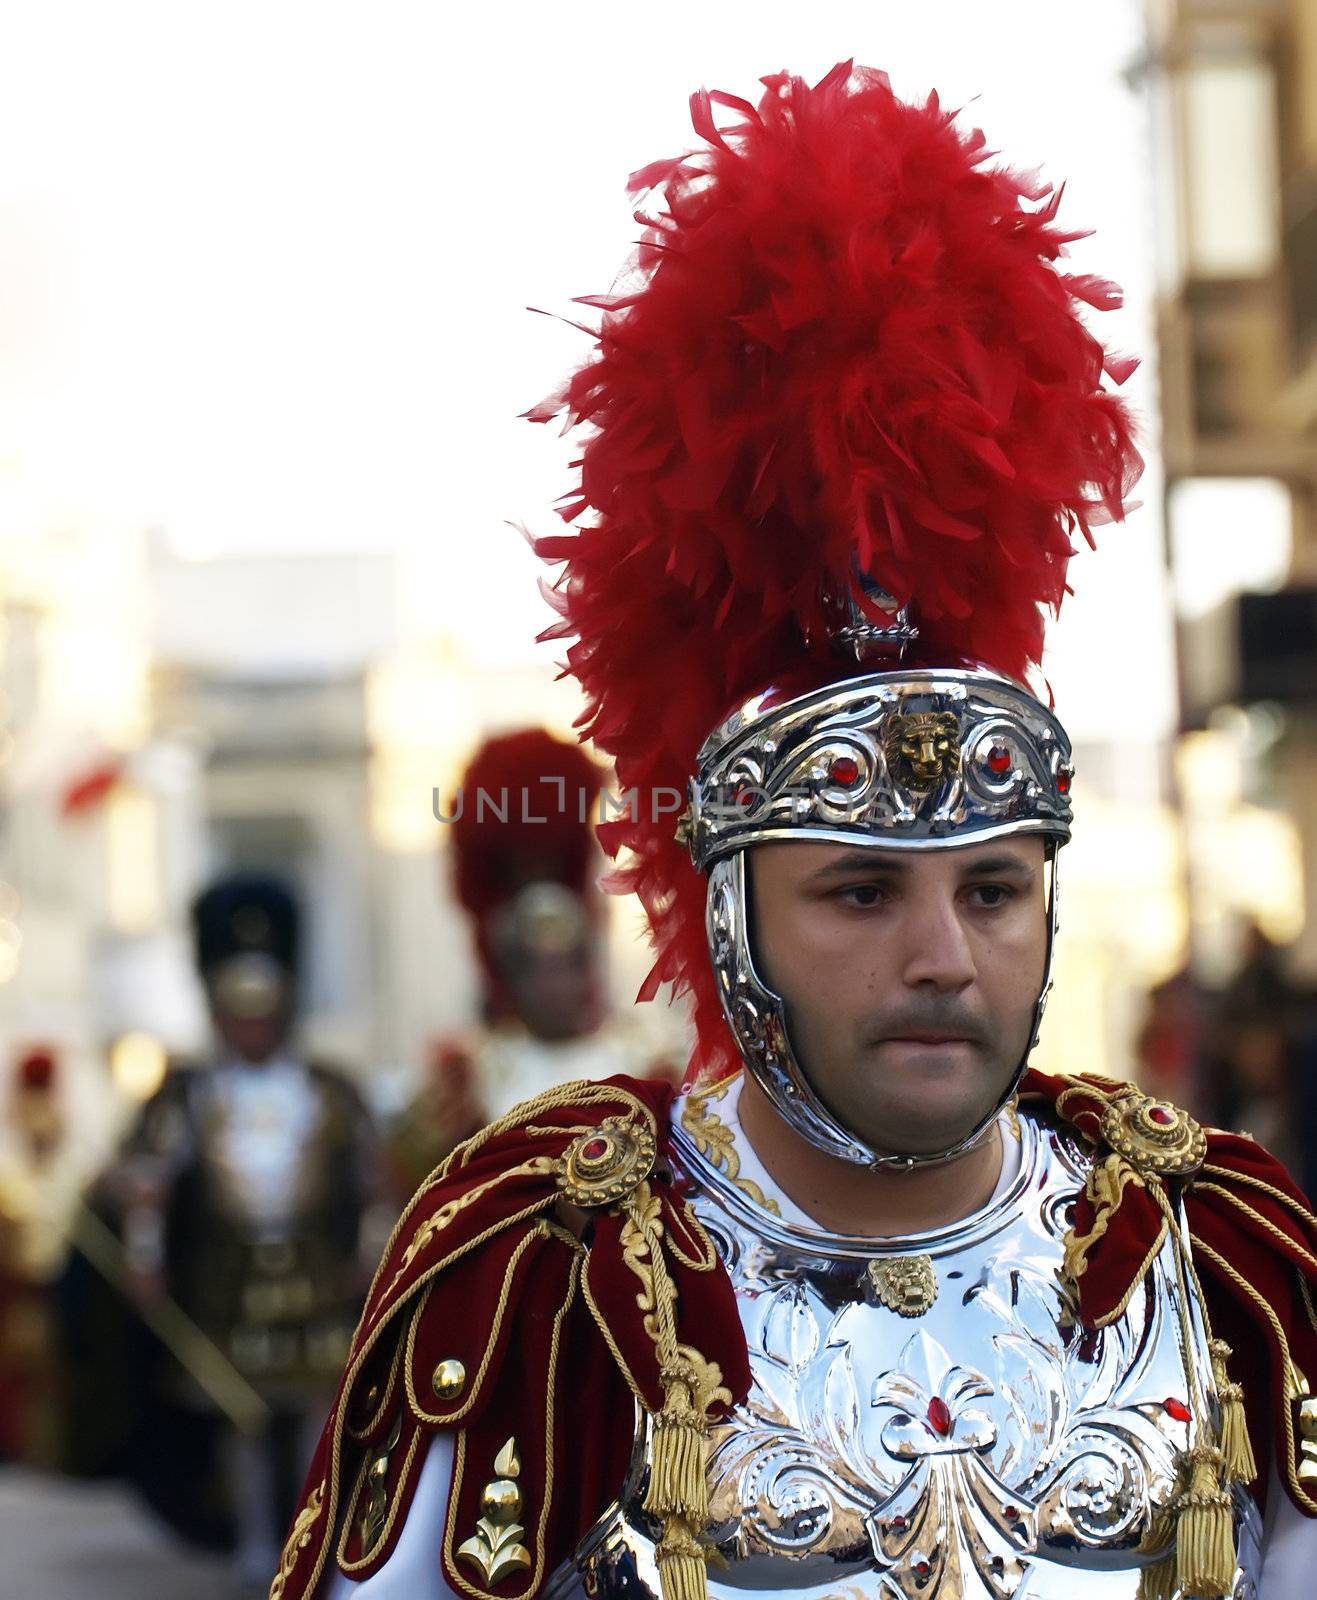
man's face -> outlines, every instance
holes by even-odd
[[[290,1035],[295,1013],[295,992],[291,977],[266,957],[251,954],[232,957],[206,974],[206,989],[212,1024],[221,1041],[239,1058],[254,1064],[262,1064],[278,1052]]]
[[[763,843],[749,851],[754,953],[760,976],[784,1000],[792,1045],[802,1069],[824,1104],[843,1125],[879,1152],[932,1154],[968,1135],[1002,1096],[1027,1046],[1044,974],[1047,945],[1045,846],[1037,837],[925,852],[908,852],[803,841]]]
[[[599,975],[593,945],[585,938],[566,949],[523,952],[515,963],[509,963],[505,978],[515,1013],[533,1035],[547,1041],[559,1041],[583,1036],[594,1030],[600,1022]]]

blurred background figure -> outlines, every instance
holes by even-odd
[[[1305,1126],[1299,1062],[1305,996],[1288,971],[1288,953],[1251,922],[1245,933],[1243,956],[1237,971],[1215,999],[1213,1032],[1215,1043],[1212,1119],[1221,1125],[1247,1133],[1278,1155],[1301,1180],[1310,1177],[1307,1143],[1312,1130]]]
[[[1205,1057],[1210,1044],[1211,999],[1187,965],[1149,990],[1143,1017],[1135,1037],[1133,1071],[1142,1087],[1152,1094],[1174,1102],[1202,1115],[1210,1099],[1209,1068]]]
[[[206,1541],[231,1537],[238,1580],[263,1596],[326,1402],[343,1362],[368,1279],[361,1232],[376,1176],[368,1117],[358,1094],[337,1071],[304,1055],[297,1042],[299,917],[292,895],[279,880],[253,872],[220,879],[199,896],[193,908],[197,958],[215,1038],[209,1058],[174,1066],[142,1114],[102,1187],[121,1234],[132,1291],[147,1321],[172,1338],[174,1360],[160,1347],[137,1371],[145,1387],[130,1463],[150,1499],[183,1533]]]
[[[49,1469],[59,1463],[60,1378],[52,1301],[53,1285],[66,1256],[65,1226],[80,1191],[81,1172],[69,1162],[65,1118],[60,1101],[57,1054],[45,1046],[28,1049],[15,1061],[3,1108],[4,1141],[0,1148],[0,1458]]]
[[[1317,1179],[1317,993],[1292,971],[1293,950],[1274,941],[1254,919],[1242,926],[1240,962],[1224,982],[1209,987],[1186,967],[1150,991],[1136,1039],[1137,1080],[1148,1092],[1184,1105],[1206,1122],[1250,1135],[1279,1156],[1311,1195]]]
[[[676,1076],[677,1058],[648,1024],[647,1007],[613,1012],[608,1005],[604,910],[596,879],[603,864],[593,836],[603,797],[603,772],[582,748],[537,727],[492,737],[475,752],[447,812],[455,896],[468,917],[480,973],[480,1020],[467,1030],[438,1037],[431,1046],[428,1081],[396,1125],[391,1143],[400,1180],[409,1192],[458,1141],[526,1099],[566,1081],[616,1074]]]

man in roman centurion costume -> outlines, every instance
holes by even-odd
[[[568,1082],[623,1073],[634,1077],[678,1076],[671,1051],[646,1028],[639,1007],[618,1016],[608,1005],[604,951],[605,903],[596,886],[598,852],[593,825],[601,810],[602,770],[578,743],[561,740],[542,727],[530,727],[491,736],[472,756],[447,814],[445,866],[450,867],[456,899],[469,918],[481,987],[479,1022],[437,1038],[430,1046],[427,1081],[395,1125],[389,1143],[394,1165],[410,1192],[462,1139],[527,1099]]]
[[[564,414],[587,427],[566,533],[538,543],[562,567],[556,628],[586,696],[585,728],[640,803],[601,832],[650,916],[661,982],[691,996],[699,1040],[684,1095],[621,1077],[540,1095],[463,1144],[415,1195],[386,1251],[271,1591],[273,1600],[528,1600],[532,1596],[724,1597],[756,1590],[877,1599],[1300,1596],[1317,1549],[1317,1336],[1312,1305],[1317,1225],[1287,1172],[1250,1140],[1214,1131],[1128,1084],[1027,1070],[1049,982],[1059,850],[1071,831],[1071,744],[1030,683],[1076,536],[1121,515],[1139,464],[1118,386],[1133,364],[1104,350],[1079,314],[1116,303],[1111,285],[1066,271],[1057,193],[1000,165],[935,99],[904,105],[881,74],[844,64],[815,84],[773,75],[759,103],[703,92],[692,101],[699,151],[636,173],[647,228],[631,280],[590,303],[603,318],[593,358],[533,418]],[[676,788],[689,796],[679,821],[645,800]]]

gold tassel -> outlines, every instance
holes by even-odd
[[[706,1552],[694,1534],[708,1522],[708,1496],[705,1455],[706,1420],[691,1403],[690,1388],[696,1376],[688,1363],[663,1369],[665,1399],[663,1407],[653,1418],[649,1483],[644,1502],[645,1510],[664,1518],[664,1530],[656,1554],[663,1600],[707,1600]]]
[[[1173,1553],[1148,1566],[1141,1570],[1137,1600],[1174,1600],[1176,1593],[1176,1574]]]
[[[1212,1446],[1197,1445],[1189,1453],[1190,1472],[1188,1488],[1177,1499],[1176,1579],[1185,1600],[1223,1600],[1233,1588],[1237,1567],[1231,1495],[1220,1484],[1222,1453]]]
[[[1140,1546],[1140,1553],[1157,1552],[1157,1559],[1141,1570],[1137,1600],[1174,1600],[1176,1587],[1175,1574],[1175,1554],[1172,1544],[1174,1529],[1173,1504],[1157,1510]]]
[[[1220,1444],[1224,1460],[1224,1475],[1227,1481],[1249,1484],[1255,1480],[1258,1470],[1249,1435],[1241,1385],[1229,1381],[1226,1364],[1232,1352],[1224,1340],[1212,1339],[1210,1347],[1215,1386],[1221,1414]]]
[[[662,1409],[654,1418],[650,1480],[644,1504],[645,1509],[660,1516],[676,1515],[700,1525],[708,1518],[708,1494],[705,1461],[706,1422],[691,1404],[686,1383],[678,1376],[665,1385],[665,1401]]]
[[[621,1234],[624,1261],[643,1283],[638,1306],[645,1312],[644,1325],[656,1347],[664,1399],[661,1409],[652,1415],[650,1477],[643,1507],[663,1521],[663,1531],[656,1554],[663,1600],[707,1600],[707,1549],[701,1541],[708,1519],[708,1491],[705,1461],[709,1411],[714,1404],[731,1405],[731,1393],[722,1385],[720,1369],[692,1347],[677,1342],[677,1290],[665,1262],[662,1247],[661,1205],[643,1182],[622,1203],[626,1219]]]
[[[707,1600],[707,1569],[704,1549],[694,1537],[682,1518],[670,1518],[665,1525],[664,1533],[656,1549],[656,1557],[663,1600]]]

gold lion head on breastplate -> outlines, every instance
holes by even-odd
[[[926,794],[957,772],[959,767],[959,729],[956,714],[949,712],[894,713],[889,719],[884,736],[884,748],[889,773],[894,780],[915,793]]]

